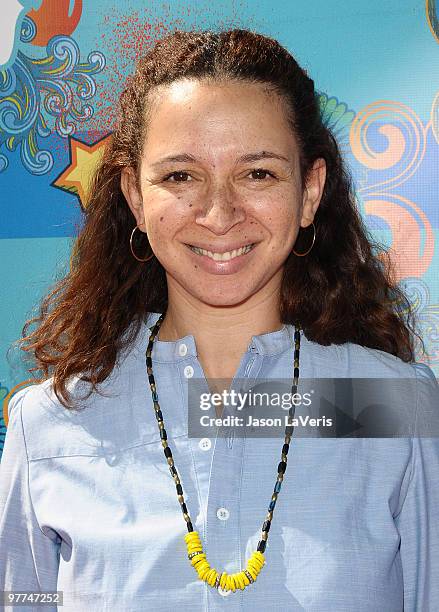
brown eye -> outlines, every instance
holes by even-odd
[[[254,175],[257,174],[258,176],[254,177],[259,180],[261,180],[262,178],[262,180],[266,178],[266,175],[271,175],[269,176],[274,177],[274,175],[270,172],[264,169],[254,169],[256,170],[252,170],[250,174]]]
[[[182,171],[176,171],[167,175],[164,179],[164,181],[175,182],[189,182],[183,178],[181,177],[187,177],[191,176],[186,172]],[[171,176],[176,178],[176,180],[172,181],[170,181]]]

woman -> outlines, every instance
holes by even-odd
[[[2,547],[0,574],[7,590],[64,591],[64,610],[207,610],[420,611],[439,609],[438,450],[437,439],[293,438],[291,428],[281,437],[256,439],[227,428],[227,435],[189,436],[189,392],[197,379],[219,390],[222,380],[283,379],[297,392],[302,378],[400,377],[435,381],[431,369],[414,361],[413,336],[407,299],[393,283],[389,265],[367,238],[335,140],[322,122],[313,82],[277,41],[245,30],[219,32],[176,32],[161,39],[140,63],[121,96],[119,121],[93,184],[83,228],[77,240],[70,273],[43,302],[37,329],[25,337],[24,349],[34,355],[45,381],[16,393],[9,406],[9,422],[2,464],[0,503]],[[419,384],[407,402],[413,411],[427,400]]]

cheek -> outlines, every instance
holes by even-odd
[[[271,235],[274,242],[279,243],[283,241],[294,234],[296,226],[298,226],[300,217],[300,207],[290,194],[289,198],[285,197],[274,197],[260,205],[255,212],[255,216],[260,223],[268,230]]]
[[[165,241],[171,239],[176,232],[188,222],[192,209],[192,205],[179,196],[165,197],[158,197],[144,196],[144,213],[147,231],[152,240],[158,242],[158,239]]]

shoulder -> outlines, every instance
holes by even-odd
[[[56,439],[66,441],[69,436],[73,414],[63,406],[56,396],[53,387],[53,380],[51,378],[41,383],[30,385],[17,391],[9,401],[8,410],[8,430],[13,423],[21,421],[25,443],[29,459],[39,458],[48,454],[51,448],[55,452],[53,445]]]
[[[68,384],[68,389],[71,393],[75,408],[71,409],[65,407],[58,398],[54,390],[52,377],[41,383],[28,386],[19,390],[11,399],[8,406],[9,425],[21,421],[28,456],[29,460],[77,454],[98,454],[102,436],[100,434],[104,423],[114,423],[116,411],[126,402],[120,400],[121,393],[126,395],[126,386],[116,374],[112,374],[99,388],[99,393],[93,392],[88,398],[84,399],[91,386],[75,376]]]
[[[318,368],[327,369],[333,372],[333,376],[343,376],[355,378],[374,377],[399,378],[403,377],[435,379],[435,374],[427,364],[415,361],[407,362],[396,356],[381,350],[350,342],[339,344],[322,345],[308,339],[304,336],[305,341],[312,356],[312,359]]]
[[[381,350],[367,347],[352,343],[321,345],[308,340],[310,368],[311,376],[318,378],[350,379],[352,383],[348,390],[355,388],[359,398],[370,404],[385,405],[390,408],[389,418],[403,418],[405,423],[412,423],[411,418],[415,415],[416,430],[419,435],[439,437],[439,384],[435,373],[428,364],[418,361],[405,362],[398,357]]]
[[[41,383],[29,385],[20,389],[13,395],[8,404],[8,417],[9,421],[22,417],[25,407],[26,411],[26,416],[36,414],[36,412],[44,413],[51,409],[55,403],[53,398],[54,394],[51,393],[51,386],[52,378]]]

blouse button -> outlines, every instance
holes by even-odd
[[[194,370],[192,366],[189,365],[184,368],[184,374],[186,378],[190,378],[193,376],[194,372]]]
[[[202,438],[199,443],[199,448],[202,450],[206,451],[210,449],[212,444],[210,439],[208,438]]]
[[[181,356],[185,356],[187,353],[188,349],[186,344],[183,343],[179,345],[179,355]]]
[[[224,521],[228,519],[230,515],[229,510],[223,507],[217,510],[217,516],[219,519]]]
[[[117,454],[107,454],[105,458],[108,465],[113,466],[117,464],[119,458]]]
[[[225,597],[231,594],[232,592],[232,590],[223,590],[221,586],[219,586],[217,590],[218,590],[218,593],[224,597]]]

